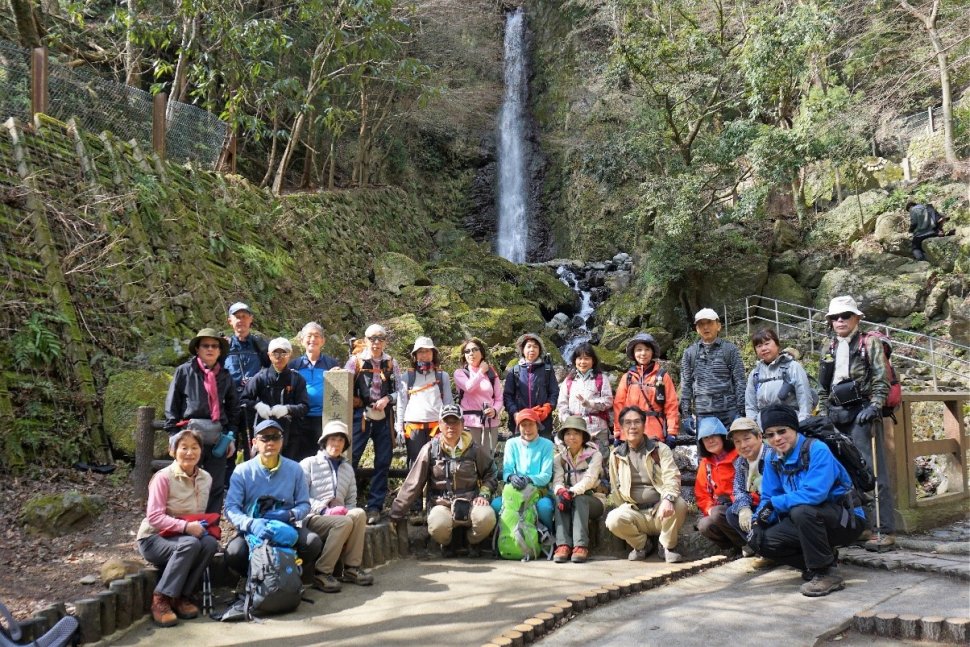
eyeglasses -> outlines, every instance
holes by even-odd
[[[827,316],[828,321],[832,321],[841,320],[846,321],[850,320],[856,314],[851,312],[844,312],[839,314]]]
[[[474,354],[476,352],[481,352],[481,349],[477,347],[470,347],[465,349],[464,349],[463,353],[466,355]]]
[[[282,435],[278,434],[271,435],[260,435],[255,438],[260,441],[265,443],[272,442],[278,442],[282,440]]]
[[[220,349],[220,344],[216,343],[200,343],[198,348],[205,349]]]
[[[373,343],[382,342],[386,341],[387,337],[382,335],[376,335],[372,336],[366,338]]]
[[[644,421],[639,418],[633,419],[627,419],[619,421],[622,428],[627,428],[640,426],[644,426]]]
[[[289,351],[281,349],[279,350],[275,350],[271,352],[272,356],[277,357],[282,357],[286,356],[290,354],[290,351]]]
[[[764,433],[764,437],[766,440],[770,440],[776,437],[777,436],[782,436],[788,433],[789,432],[785,431],[783,432],[768,432]]]

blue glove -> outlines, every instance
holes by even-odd
[[[262,515],[263,519],[279,521],[285,523],[290,523],[290,511],[282,509],[275,509],[266,512]]]
[[[523,490],[528,486],[530,482],[528,478],[517,474],[509,475],[508,481],[515,489],[519,490]]]
[[[859,426],[870,424],[880,416],[881,410],[873,404],[870,404],[857,414],[855,421]]]
[[[665,444],[672,450],[674,450],[676,446],[677,442],[677,436],[668,434],[664,440]]]
[[[249,530],[249,534],[250,534],[261,539],[267,540],[273,538],[273,532],[268,526],[266,520],[257,518],[250,523]]]

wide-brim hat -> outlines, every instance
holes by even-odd
[[[525,343],[529,340],[533,340],[538,344],[540,351],[540,356],[545,353],[545,345],[540,336],[534,333],[525,333],[518,338],[515,343],[515,347],[519,356],[523,356],[523,351]]]
[[[580,416],[569,416],[563,420],[560,428],[557,433],[559,440],[564,442],[564,436],[566,431],[573,430],[581,432],[584,436],[583,442],[584,444],[590,441],[592,437],[588,431],[586,421]]]
[[[211,338],[217,340],[220,345],[220,357],[227,356],[229,349],[229,343],[218,331],[213,328],[202,328],[197,334],[189,343],[188,350],[191,355],[197,355],[198,345],[203,338]]]
[[[863,318],[863,313],[859,308],[854,298],[847,295],[833,297],[829,304],[826,317],[833,316],[846,312],[850,312]]]
[[[418,336],[415,341],[411,353],[412,358],[414,358],[419,350],[424,349],[432,350],[433,355],[433,361],[437,362],[439,355],[439,351],[430,337],[426,336]]]
[[[351,439],[348,427],[343,421],[337,420],[331,420],[324,426],[320,437],[317,444],[323,449],[326,445],[327,439],[332,436],[339,435],[343,437],[345,441],[344,452],[350,447]]]
[[[644,344],[650,347],[653,352],[653,359],[659,359],[660,351],[659,345],[653,336],[648,333],[638,333],[627,342],[626,347],[626,356],[630,361],[635,362],[634,351],[637,344]]]

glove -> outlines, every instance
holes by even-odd
[[[859,426],[870,424],[880,416],[881,409],[872,404],[870,404],[857,414],[855,421]]]
[[[264,419],[269,419],[271,416],[271,412],[272,410],[270,406],[262,402],[257,402],[255,406],[255,410],[259,416]]]
[[[396,444],[399,446],[405,446],[406,442],[405,435],[403,430],[399,430],[396,434]]]
[[[265,519],[258,518],[253,520],[250,524],[249,529],[249,534],[253,535],[261,539],[270,539],[274,536],[272,530],[269,528]]]
[[[774,512],[773,504],[769,501],[768,501],[765,506],[761,508],[758,512],[757,518],[757,522],[762,525],[768,525],[770,522]]]
[[[739,521],[739,526],[744,533],[750,532],[752,524],[753,511],[750,507],[745,507],[738,513]]]
[[[266,512],[262,516],[263,519],[268,520],[274,520],[286,523],[290,523],[290,511],[282,509],[275,509]]]
[[[560,512],[566,513],[571,512],[572,504],[573,494],[563,487],[557,493],[557,507]]]
[[[677,442],[677,436],[675,435],[668,434],[664,440],[665,444],[672,450],[674,450],[676,446]]]
[[[325,516],[344,516],[349,512],[345,506],[334,506],[336,507],[328,508],[325,512]]]
[[[515,489],[519,490],[523,490],[528,486],[530,482],[528,478],[524,476],[514,474],[509,476],[508,483],[512,485]]]
[[[270,411],[273,418],[281,418],[285,417],[289,415],[289,411],[288,406],[280,404],[273,406]]]
[[[548,403],[546,403],[532,408],[539,416],[542,421],[544,421],[550,416],[552,411],[552,406]]]

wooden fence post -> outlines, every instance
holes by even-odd
[[[934,117],[933,112],[933,108],[931,105],[928,109],[928,134],[931,135],[934,133],[935,129]]]
[[[48,57],[46,47],[33,48],[31,55],[31,120],[39,113],[47,114],[48,110]]]
[[[132,474],[133,485],[136,497],[142,501],[147,501],[148,487],[152,474],[152,463],[154,452],[154,443],[155,431],[153,426],[155,411],[153,407],[147,406],[140,406],[137,411],[135,432],[135,464]]]
[[[153,149],[160,159],[164,160],[166,151],[166,125],[167,93],[161,92],[154,96],[153,100],[152,115],[152,143]]]

